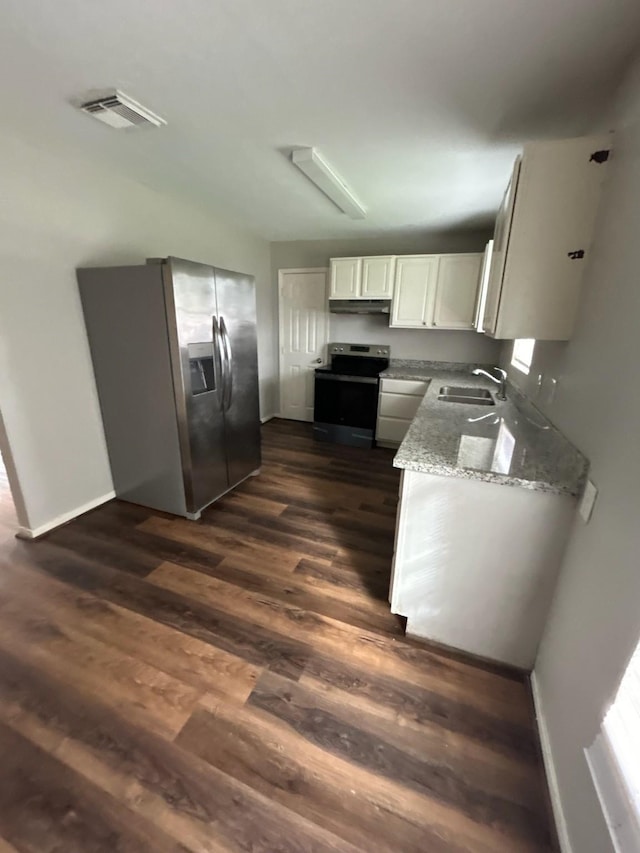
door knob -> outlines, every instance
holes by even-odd
[[[315,361],[315,363],[321,364],[322,362],[322,358],[317,358]]]

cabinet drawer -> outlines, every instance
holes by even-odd
[[[422,396],[382,392],[379,397],[379,414],[382,416],[412,420],[416,413],[422,400]]]
[[[397,394],[424,396],[429,383],[426,381],[393,379],[383,378],[380,383],[381,391]]]
[[[379,415],[377,422],[376,439],[380,441],[387,441],[401,443],[405,436],[410,426],[411,420],[405,420],[397,418],[390,418]]]

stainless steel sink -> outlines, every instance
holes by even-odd
[[[444,386],[440,388],[438,400],[445,402],[460,403],[465,403],[469,405],[491,406],[496,405],[490,393],[487,389],[450,386]]]
[[[442,386],[439,391],[440,395],[451,396],[481,398],[491,399],[491,394],[488,390],[480,388],[475,388],[451,386]]]

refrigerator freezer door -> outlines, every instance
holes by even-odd
[[[224,402],[227,442],[227,456],[230,486],[235,485],[261,466],[256,319],[255,286],[253,277],[225,270],[215,269],[219,321],[222,340],[222,357],[228,366],[228,374],[224,397]]]
[[[201,509],[229,489],[229,481],[225,450],[225,427],[223,409],[225,390],[223,366],[220,355],[221,342],[217,319],[215,275],[212,267],[176,258],[169,258],[164,266],[164,278],[167,319],[171,348],[174,389],[179,430],[187,508],[188,515],[197,516]]]

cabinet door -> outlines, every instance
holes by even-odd
[[[434,255],[397,257],[392,309],[391,327],[424,328],[431,324],[432,319],[439,257]]]
[[[376,298],[391,299],[393,291],[393,278],[395,266],[395,256],[379,256],[362,258],[362,281],[361,294],[362,298],[372,299]]]
[[[476,304],[475,327],[477,332],[484,333],[484,325],[485,308],[489,283],[489,279],[493,247],[493,238],[487,242],[481,265],[477,303]]]
[[[475,325],[475,313],[479,287],[482,258],[481,254],[442,255],[439,262],[433,322],[434,327],[452,329],[473,329]]]
[[[387,443],[397,445],[401,444],[411,424],[411,419],[401,419],[379,415],[377,419],[376,432],[376,441],[379,443]]]
[[[422,401],[422,397],[402,394],[393,394],[382,392],[379,396],[379,402],[378,411],[380,416],[391,418],[397,418],[411,421],[415,416]]]
[[[509,238],[512,223],[521,164],[521,159],[519,156],[515,163],[512,175],[496,219],[494,238],[483,322],[484,332],[489,335],[494,335],[496,331],[501,292]]]
[[[360,291],[362,260],[361,258],[340,258],[336,259],[331,259],[331,275],[330,298],[339,299],[354,299],[360,297]]]
[[[429,385],[430,380],[404,380],[387,378],[383,378],[380,382],[380,390],[387,393],[408,395],[422,397],[424,396]]]
[[[585,268],[588,264],[601,190],[608,166],[594,158],[594,152],[609,149],[612,139],[607,135],[578,139],[529,143],[524,146],[503,271],[497,320],[493,334],[498,339],[568,340],[571,336],[579,305]]]

